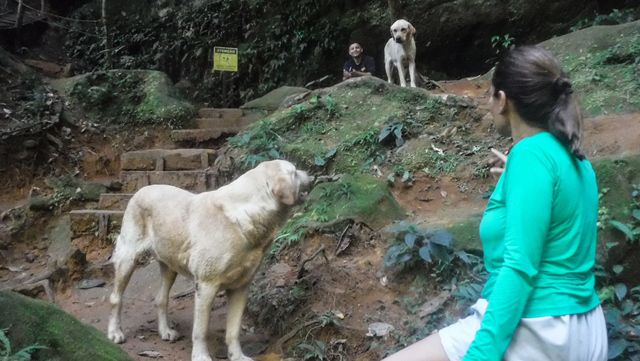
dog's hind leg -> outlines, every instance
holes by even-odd
[[[228,356],[230,361],[254,361],[243,354],[239,341],[239,334],[241,326],[241,320],[247,302],[248,292],[248,284],[247,286],[233,290],[228,290],[229,296],[229,305],[227,315],[226,343],[228,348]]]
[[[179,334],[176,330],[169,328],[167,313],[169,293],[171,288],[175,281],[177,273],[169,268],[165,263],[158,261],[161,275],[161,286],[156,298],[155,303],[158,314],[158,330],[159,334],[163,340],[174,341],[179,338]]]
[[[409,63],[409,69],[410,81],[411,87],[416,87],[416,70],[415,61],[414,63],[413,61]]]
[[[388,83],[393,83],[393,77],[392,79],[393,73],[392,62],[387,60],[385,60],[385,67]]]
[[[121,343],[125,341],[125,337],[120,324],[120,319],[121,315],[123,294],[130,280],[132,274],[136,266],[135,261],[135,257],[126,255],[119,257],[117,253],[113,260],[115,272],[114,283],[114,287],[110,297],[111,311],[108,328],[108,335],[109,339],[116,343]],[[118,240],[120,242],[120,236]]]
[[[196,281],[196,287],[194,311],[194,316],[192,336],[192,361],[212,361],[207,346],[207,337],[209,318],[210,318],[211,306],[218,290],[218,286],[204,282],[200,282]]]

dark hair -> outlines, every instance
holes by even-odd
[[[573,154],[580,159],[585,159],[584,154],[581,149],[582,127],[582,116],[573,93],[571,82],[563,71],[558,61],[549,51],[537,46],[525,46],[511,49],[496,66],[492,80],[495,96],[502,90],[513,103],[518,113],[527,123],[547,130],[568,147]]]

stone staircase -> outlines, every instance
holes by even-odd
[[[120,181],[122,185],[121,193],[101,193],[96,209],[70,210],[72,239],[78,244],[89,244],[96,240],[100,241],[102,246],[110,247],[110,235],[119,232],[122,218],[128,201],[138,189],[150,184],[168,184],[198,193],[216,188],[216,174],[210,169],[217,155],[215,150],[203,148],[180,148],[176,149],[150,149],[127,152],[121,155]],[[223,135],[235,134],[252,122],[256,120],[258,116],[239,109],[226,109],[204,108],[199,110],[195,129],[172,130],[171,139],[178,145],[186,143],[195,144],[217,139]]]

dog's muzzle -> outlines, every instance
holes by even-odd
[[[403,43],[403,39],[401,38],[394,38],[395,42],[401,44]]]

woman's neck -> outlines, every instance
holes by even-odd
[[[514,114],[511,114],[512,118],[510,121],[512,139],[514,144],[516,144],[521,140],[528,137],[535,135],[546,130],[539,127],[533,126],[528,123],[521,118],[515,111]]]

